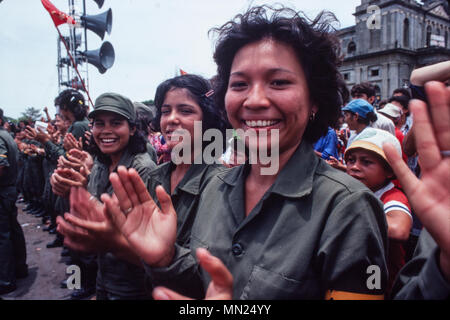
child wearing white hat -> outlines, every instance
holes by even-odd
[[[388,256],[389,283],[388,288],[391,288],[396,275],[405,263],[405,253],[402,243],[408,239],[412,223],[412,218],[410,206],[408,200],[403,191],[394,185],[392,181],[395,177],[394,173],[387,160],[383,150],[383,144],[388,142],[394,145],[400,156],[402,153],[400,143],[393,135],[386,131],[373,128],[367,128],[362,134],[357,137],[347,149],[345,153],[345,158],[347,165],[347,173],[360,181],[373,191],[378,198],[383,202],[388,226],[389,247]]]

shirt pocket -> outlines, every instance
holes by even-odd
[[[298,280],[289,278],[281,274],[263,268],[255,265],[253,268],[248,282],[242,291],[240,299],[245,300],[286,300],[309,299],[316,299],[320,298],[317,291],[318,286],[315,283],[315,279]]]

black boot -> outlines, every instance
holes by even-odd
[[[12,283],[10,283],[6,285],[0,285],[0,295],[7,294],[16,290],[16,285]]]
[[[46,245],[47,248],[49,248],[62,247],[63,245],[63,238],[58,236],[57,236],[54,241],[51,242]]]

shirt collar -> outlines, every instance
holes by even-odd
[[[174,191],[174,194],[176,194],[178,189],[183,190],[183,191],[197,196],[200,192],[200,188],[204,171],[207,169],[207,164],[201,163],[203,164],[192,164]],[[152,179],[154,179],[165,188],[170,186],[170,178],[171,172],[175,169],[175,165],[170,161],[161,165],[156,169],[152,171]]]
[[[282,195],[281,196],[295,198],[302,197],[310,193],[312,189],[314,174],[319,161],[318,157],[314,154],[313,149],[311,144],[303,140],[302,142],[288,161],[279,173],[270,191],[270,192]],[[250,163],[245,164],[219,175],[222,181],[232,186],[236,186],[239,183],[244,183],[246,176],[250,169]]]
[[[391,181],[389,184],[378,190],[374,192],[375,195],[379,200],[383,194],[388,191],[395,187],[395,186]]]

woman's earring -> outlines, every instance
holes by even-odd
[[[312,122],[315,120],[315,115],[316,115],[313,111],[310,116],[309,120]]]

